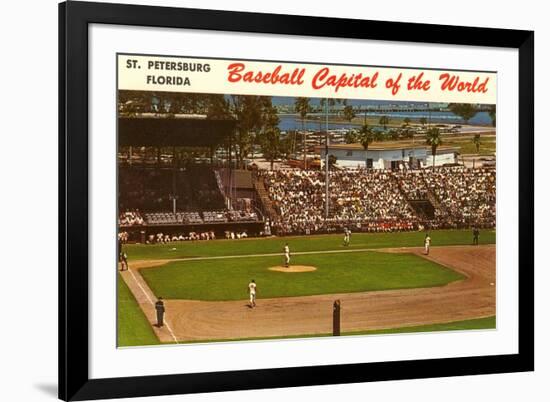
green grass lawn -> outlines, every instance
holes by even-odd
[[[292,257],[291,264],[302,265],[312,265],[317,267],[317,271],[300,273],[286,273],[270,271],[268,267],[282,264],[282,256],[193,261],[176,261],[159,267],[142,269],[140,272],[155,295],[170,299],[188,299],[212,301],[243,300],[248,299],[247,284],[254,278],[258,286],[258,298],[266,298],[313,295],[439,286],[464,278],[459,273],[412,254],[394,254],[374,252],[358,252],[354,253],[302,255]]]
[[[236,240],[224,240],[190,242],[186,241],[166,244],[150,245],[132,244],[124,246],[130,260],[161,259],[213,256],[240,255],[276,253],[281,253],[286,242],[288,242],[292,252],[309,251],[321,251],[345,249],[342,245],[343,234],[323,235],[288,237],[255,238]],[[424,232],[397,232],[395,233],[352,233],[351,244],[347,249],[398,247],[423,247]],[[440,230],[429,232],[432,239],[432,246],[457,245],[467,245],[472,243],[472,232],[468,230]],[[480,234],[480,244],[495,244],[495,230],[482,230]]]
[[[120,275],[118,277],[118,336],[117,343],[118,347],[130,346],[151,345],[160,344],[160,343],[144,314],[138,305],[130,290]]]
[[[444,139],[444,145],[460,147],[460,154],[470,154],[489,155],[493,155],[496,150],[496,141],[494,137],[490,138],[485,137],[481,137],[479,153],[478,154],[477,149],[471,138],[463,139],[456,139],[450,138],[448,139]]]

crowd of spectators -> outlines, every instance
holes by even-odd
[[[424,174],[422,170],[401,170],[393,173],[397,180],[398,184],[406,198],[409,200],[422,200],[427,198],[428,194],[428,189],[425,181],[423,175]]]
[[[496,222],[496,174],[494,168],[439,167],[435,169],[390,171],[386,170],[348,169],[331,171],[329,183],[329,210],[326,218],[325,181],[325,172],[317,170],[290,170],[258,171],[257,176],[262,180],[274,213],[264,227],[263,235],[278,235],[334,232],[349,228],[354,231],[385,232],[416,230],[421,227],[440,228],[455,228],[476,226],[481,228],[494,227]],[[146,225],[191,225],[259,222],[261,218],[252,206],[252,201],[244,199],[232,211],[225,207],[219,185],[212,171],[201,174],[191,174],[192,169],[176,174],[178,185],[178,206],[185,205],[185,210],[176,212],[153,212],[170,210],[165,198],[173,184],[172,179],[167,179],[167,172],[148,172],[132,186],[135,172],[122,174],[121,185],[125,193],[121,205],[144,198],[162,196],[148,205],[153,208],[142,214],[136,207],[123,211],[119,217],[119,225],[123,227]],[[188,240],[210,240],[216,237],[210,230],[176,235],[156,234],[148,242],[165,242]],[[224,236],[229,239],[240,239],[248,236],[246,232],[227,231]],[[429,219],[419,206],[426,205],[434,210]]]
[[[355,169],[331,171],[329,183],[329,214],[325,220],[325,173],[321,171],[283,170],[259,172],[277,216],[272,225],[279,234],[305,234],[336,231],[348,227],[358,231],[385,232],[419,229],[419,225],[427,225],[432,228],[455,228],[475,225],[479,227],[495,227],[496,182],[494,169],[469,169],[462,167],[443,167],[435,170],[399,171]],[[428,221],[419,217],[411,207],[409,200],[434,200],[434,216]]]
[[[136,226],[143,225],[144,221],[144,220],[140,212],[136,209],[137,210],[128,210],[119,214],[119,218],[118,220],[119,226]]]
[[[320,171],[284,170],[260,172],[278,218],[274,224],[280,234],[295,233],[307,234],[316,232],[337,230],[348,226],[359,227],[364,231],[384,231],[409,230],[415,223],[415,214],[396,185],[391,172],[382,170],[372,171],[359,169],[335,171],[331,172],[329,183],[329,217],[325,220],[325,173]]]
[[[251,210],[230,210],[228,211],[227,212],[228,220],[231,222],[254,222],[259,220],[258,214],[255,211]]]
[[[462,167],[437,168],[435,172],[425,171],[424,178],[429,189],[437,198],[441,204],[442,212],[448,226],[455,227],[462,227],[474,225],[478,227],[494,227],[496,222],[496,178],[495,169],[482,168],[476,169],[469,169]]]

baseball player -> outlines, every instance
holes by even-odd
[[[257,286],[254,279],[253,278],[249,284],[248,283],[248,288],[250,304],[249,303],[250,308],[255,308],[256,306],[256,292]]]
[[[127,255],[125,252],[121,252],[119,257],[121,268],[120,270],[123,271],[128,270],[128,264]]]
[[[343,245],[345,246],[349,246],[350,242],[351,231],[346,227],[345,229],[344,227],[344,240]]]
[[[424,244],[425,250],[425,255],[429,255],[430,246],[431,242],[431,239],[427,233],[425,236]]]
[[[285,267],[289,268],[290,258],[290,250],[287,242],[284,247],[285,263]]]

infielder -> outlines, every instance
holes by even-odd
[[[343,245],[345,246],[349,246],[350,242],[351,230],[347,229],[349,228],[344,228],[344,240]]]
[[[284,247],[285,263],[285,267],[289,268],[290,258],[290,250],[287,242]]]
[[[430,246],[431,242],[431,239],[427,233],[425,236],[424,244],[425,250],[425,254],[428,255],[429,255]]]
[[[249,284],[248,283],[248,288],[250,303],[250,308],[252,308],[256,307],[256,289],[257,287],[253,278]]]

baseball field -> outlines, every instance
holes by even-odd
[[[153,245],[125,244],[124,249],[128,256],[129,270],[120,272],[118,291],[118,346],[126,346],[177,343],[294,337],[327,336],[332,332],[332,303],[341,299],[343,335],[495,328],[495,279],[496,275],[494,230],[481,231],[479,245],[473,247],[471,230],[443,230],[431,232],[432,244],[429,256],[423,253],[424,232],[352,234],[350,246],[343,246],[341,234],[308,236],[177,242]],[[154,303],[159,296],[164,298],[166,307],[165,327],[156,329]],[[257,284],[257,309],[248,308],[247,285],[253,278]],[[290,268],[284,268],[283,248],[287,242],[291,252]]]

